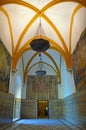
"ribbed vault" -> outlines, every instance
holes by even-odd
[[[35,34],[39,25],[40,19],[41,17],[42,26],[45,32],[45,36],[41,35],[40,37],[45,39],[49,41],[50,42],[50,46],[49,50],[51,50],[55,52],[55,53],[59,53],[59,56],[62,55],[65,61],[67,68],[73,67],[72,66],[72,60],[71,56],[74,50],[80,35],[86,25],[86,7],[86,1],[84,0],[48,0],[46,3],[40,0],[35,1],[35,6],[33,1],[19,0],[0,0],[0,16],[1,20],[0,27],[0,37],[4,42],[6,47],[12,56],[12,68],[14,68],[15,69],[18,63],[23,54],[23,57],[27,54],[32,56],[28,59],[27,57],[27,61],[24,61],[25,58],[23,58],[23,63],[24,75],[24,81],[30,69],[33,69],[34,67],[37,63],[37,61],[36,60],[33,64],[32,62],[34,59],[38,54],[38,53],[33,51],[30,47],[30,42],[34,39],[40,36],[36,35],[35,37]],[[54,59],[54,55],[52,55],[49,51],[45,51],[47,52],[44,52],[45,56],[49,58],[51,60],[50,64],[49,61],[43,63],[45,64],[56,72],[60,80],[61,80],[60,70],[58,66],[58,56],[57,59]],[[3,24],[5,25],[6,23],[6,26],[3,30]],[[77,22],[78,20],[82,21],[78,23]],[[51,65],[51,61],[54,66],[54,67]],[[80,28],[76,30],[77,26]],[[7,38],[7,35],[4,34],[9,34]],[[16,12],[19,11],[18,13]]]

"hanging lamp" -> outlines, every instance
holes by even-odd
[[[41,59],[41,54],[40,52],[39,57],[40,57],[38,67],[37,71],[35,71],[36,75],[41,77],[42,76],[46,75],[46,73],[47,73],[43,64],[42,57]]]
[[[49,41],[42,38],[41,37],[44,33],[41,23],[41,19],[40,17],[40,21],[36,34],[37,36],[37,32],[39,37],[39,38],[32,40],[30,44],[31,48],[35,51],[39,52],[43,52],[47,50],[50,46]]]

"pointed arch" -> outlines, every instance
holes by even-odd
[[[73,64],[72,63],[70,55],[67,55],[64,51],[59,45],[58,43],[57,43],[53,40],[47,37],[43,36],[40,37],[43,38],[47,40],[51,43],[53,47],[51,47],[55,49],[56,47],[56,50],[60,52],[63,56],[66,62],[66,66],[69,67]],[[27,41],[21,48],[17,54],[16,52],[16,54],[13,58],[12,64],[13,68],[16,68],[16,66],[18,62],[19,59],[23,53],[27,50],[28,50],[28,46],[29,46],[31,41],[36,38],[38,38],[36,37],[38,36],[34,37]],[[30,48],[29,47],[29,49],[30,49]]]
[[[8,22],[8,28],[9,26],[11,40],[12,46],[12,56],[14,52],[14,46],[13,35],[12,28],[9,16],[6,10],[2,7],[0,7],[0,11],[2,11],[6,17]]]

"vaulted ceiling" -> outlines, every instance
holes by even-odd
[[[49,40],[50,44],[50,48],[45,52],[42,55],[42,56],[45,66],[49,66],[48,67],[47,69],[49,74],[49,72],[50,68],[53,75],[53,72],[60,76],[59,66],[60,60],[60,58],[61,54],[64,58],[66,63],[67,68],[72,66],[72,61],[71,56],[75,48],[80,36],[82,32],[86,26],[86,1],[84,0],[0,0],[0,37],[4,43],[6,47],[12,56],[12,67],[16,69],[16,67],[21,56],[22,56],[23,65],[24,73],[24,77],[27,77],[26,76],[31,69],[33,72],[33,68],[37,65],[39,59],[38,54],[38,53],[32,50],[30,46],[30,42],[35,38],[38,37],[37,29],[38,29],[41,19],[41,25],[43,30],[43,34],[40,35],[45,39]]]

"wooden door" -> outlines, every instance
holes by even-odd
[[[49,117],[49,113],[48,115],[49,111],[48,102],[47,100],[38,100],[38,118],[48,118]]]

